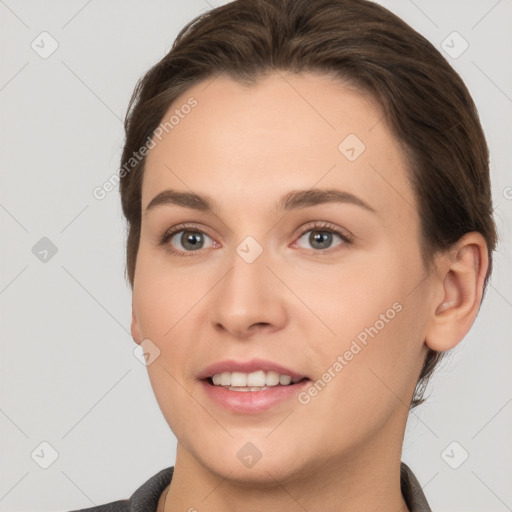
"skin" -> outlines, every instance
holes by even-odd
[[[427,273],[420,256],[419,214],[401,148],[382,118],[382,111],[365,95],[323,75],[271,73],[249,87],[222,75],[190,88],[174,102],[165,119],[193,96],[199,104],[148,152],[142,190],[142,212],[158,193],[168,188],[212,196],[220,211],[199,211],[174,205],[160,205],[143,215],[133,291],[132,335],[137,344],[149,338],[161,352],[147,370],[160,409],[178,441],[174,478],[160,499],[159,510],[237,511],[282,510],[393,511],[408,510],[400,492],[400,457],[409,404],[428,348],[447,351],[461,341],[477,316],[488,261],[485,241],[479,233],[468,233],[447,252],[436,256],[434,271]],[[397,302],[402,308],[306,406],[293,397],[263,413],[249,415],[230,412],[209,400],[197,378],[198,372],[213,362],[229,358],[243,361],[258,357],[277,362],[317,381],[366,327],[372,326]],[[278,213],[276,204],[288,191],[326,187],[350,192],[372,206],[376,214],[353,204],[329,203]],[[173,255],[158,239],[166,230],[183,222],[194,223],[192,230],[206,233],[203,248],[194,251],[182,245],[179,234],[173,238],[173,247],[189,256]],[[350,245],[335,235],[325,249],[308,236],[324,230],[308,226],[315,221],[326,221],[354,238]],[[367,147],[355,161],[349,161],[337,147],[348,134],[355,134]],[[235,250],[250,235],[264,251],[249,264]],[[236,452],[249,441],[263,454],[251,469],[240,462]]]

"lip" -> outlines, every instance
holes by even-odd
[[[300,403],[295,399],[298,393],[312,381],[308,380],[303,380],[295,384],[291,384],[286,386],[275,386],[259,391],[236,391],[230,390],[221,386],[215,386],[209,383],[208,380],[201,380],[200,383],[207,397],[216,404],[229,411],[234,413],[249,414],[255,414],[264,412],[279,404],[293,399],[296,405]]]
[[[249,373],[260,370],[267,371],[274,371],[280,374],[288,375],[292,378],[304,378],[306,376],[274,362],[261,359],[253,359],[249,361],[224,360],[212,364],[203,369],[197,376],[198,380],[203,380],[213,376],[215,374],[226,372],[238,372]]]

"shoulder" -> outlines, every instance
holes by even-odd
[[[164,489],[168,486],[172,479],[174,467],[167,467],[151,477],[136,490],[129,499],[118,500],[105,504],[89,508],[72,510],[68,512],[152,512],[157,510],[158,501]]]

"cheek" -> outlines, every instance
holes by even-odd
[[[338,265],[324,266],[317,274],[316,278],[297,276],[295,269],[287,270],[288,275],[283,273],[285,280],[299,297],[303,298],[304,304],[296,302],[294,313],[294,321],[302,323],[302,328],[307,334],[306,339],[314,344],[314,350],[329,354],[341,352],[348,349],[352,340],[358,337],[362,343],[370,337],[369,329],[376,324],[378,333],[384,330],[394,321],[405,298],[407,286],[403,275],[397,275],[393,273],[396,265],[391,256],[381,255],[357,254],[348,261],[343,261]]]
[[[189,385],[184,379],[186,374],[186,362],[191,360],[191,353],[194,349],[194,340],[198,335],[190,321],[195,311],[194,306],[200,300],[202,291],[193,285],[193,273],[186,277],[164,269],[157,258],[148,258],[149,253],[142,250],[139,256],[133,296],[134,306],[142,338],[151,340],[159,354],[147,368],[149,378],[156,398],[166,418],[176,417],[173,410],[177,401],[181,402],[180,386]]]
[[[308,303],[322,322],[309,315],[302,328],[308,335],[307,359],[312,362],[315,378],[328,382],[324,389],[321,382],[318,387],[323,398],[317,402],[318,407],[330,410],[342,422],[347,412],[346,406],[356,415],[374,416],[380,410],[384,415],[386,410],[397,405],[397,395],[405,404],[410,399],[422,361],[423,335],[425,319],[421,312],[424,300],[422,288],[417,286],[425,275],[418,257],[406,259],[395,251],[390,250],[372,254],[372,260],[361,257],[351,266],[334,268],[322,275],[323,286],[304,285],[297,294],[308,298]],[[320,334],[315,334],[314,325]]]
[[[156,251],[141,245],[138,257],[136,271],[133,295],[134,304],[142,333],[145,337],[159,339],[172,337],[173,331],[177,326],[185,321],[188,313],[200,300],[204,295],[208,288],[204,281],[194,270],[174,265],[162,250]],[[201,282],[203,286],[198,286]]]
[[[193,307],[199,300],[198,294],[189,286],[178,287],[174,279],[171,284],[170,279],[151,278],[146,274],[146,279],[137,296],[138,311],[143,337],[151,339],[159,351],[159,355],[147,368],[149,379],[157,402],[167,423],[178,439],[187,438],[197,426],[193,420],[202,410],[188,392],[192,387],[192,374],[187,365],[193,360],[198,332],[194,329],[195,323],[190,321],[194,313]]]

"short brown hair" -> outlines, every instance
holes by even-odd
[[[245,83],[250,83],[272,71],[315,72],[339,78],[352,84],[378,101],[385,114],[385,120],[404,149],[409,163],[409,176],[418,203],[422,234],[421,249],[425,267],[430,271],[434,254],[447,249],[467,232],[478,231],[484,236],[488,248],[489,266],[484,285],[484,293],[492,268],[492,254],[498,241],[492,211],[488,148],[475,105],[463,81],[434,46],[402,20],[382,6],[366,0],[236,0],[199,16],[187,24],[178,35],[170,51],[140,79],[131,98],[125,121],[126,140],[121,160],[122,168],[131,158],[134,162],[130,171],[120,174],[120,190],[123,211],[128,223],[126,272],[132,288],[141,229],[141,194],[145,157],[138,160],[132,158],[152,135],[174,100],[192,85],[221,73]],[[429,349],[411,404],[411,409],[424,401],[423,394],[427,382],[443,353]]]

